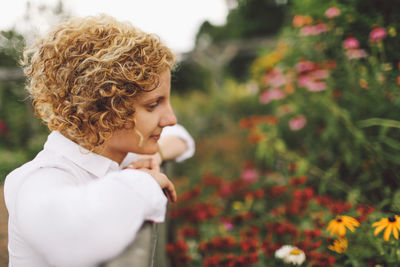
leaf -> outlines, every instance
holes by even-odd
[[[357,123],[360,128],[362,128],[374,126],[380,126],[396,128],[400,128],[400,121],[392,120],[388,119],[376,118],[371,118],[366,120],[358,121]]]
[[[398,190],[394,193],[393,197],[391,207],[392,210],[397,213],[400,211],[400,190]]]

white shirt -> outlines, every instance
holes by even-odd
[[[139,228],[145,220],[162,222],[165,216],[167,200],[157,182],[148,174],[141,171],[128,169],[124,170],[115,162],[105,157],[89,152],[54,130],[49,136],[43,150],[31,161],[10,173],[5,180],[5,195],[6,205],[9,212],[9,267],[48,267],[52,266],[63,267],[82,267],[95,266],[104,261],[118,255],[134,238]]]

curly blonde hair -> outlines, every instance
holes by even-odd
[[[157,36],[143,32],[128,23],[122,23],[107,15],[101,15],[82,18],[73,18],[65,23],[58,26],[45,37],[41,38],[33,45],[25,50],[22,64],[26,75],[28,79],[26,87],[33,99],[33,104],[36,112],[47,124],[50,130],[57,130],[75,142],[90,150],[102,145],[106,140],[110,138],[115,130],[131,127],[135,125],[133,102],[137,95],[158,87],[161,72],[172,69],[175,63],[175,57],[168,47],[162,44]]]

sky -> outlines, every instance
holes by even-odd
[[[74,16],[84,16],[105,13],[115,17],[116,19],[124,21],[129,21],[135,26],[147,32],[154,33],[160,36],[161,40],[175,52],[180,53],[189,51],[193,48],[195,36],[200,25],[206,20],[216,25],[221,25],[225,23],[226,18],[228,11],[226,4],[226,0],[62,0],[67,12]],[[58,0],[30,0],[32,8],[35,12],[30,12],[30,16],[34,19],[34,23],[27,24],[24,19],[24,15],[26,11],[27,0],[12,0],[10,1],[2,0],[0,6],[0,30],[7,30],[13,28],[23,32],[42,34],[48,30],[50,24],[57,23],[44,15],[45,11],[39,12],[37,7],[43,4],[47,6],[53,7],[57,4]]]

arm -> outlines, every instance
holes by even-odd
[[[164,220],[166,205],[166,199],[155,179],[147,173],[136,170],[127,170],[111,173],[100,179],[83,184],[74,184],[71,180],[70,174],[60,169],[52,168],[44,168],[32,174],[20,188],[16,197],[17,201],[15,207],[16,222],[22,234],[33,247],[44,256],[49,263],[56,266],[91,266],[117,255],[132,241],[144,220],[149,220],[160,222]]]

